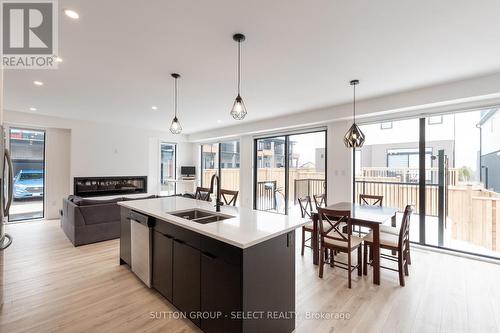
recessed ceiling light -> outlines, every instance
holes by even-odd
[[[158,107],[156,106],[152,106],[151,109],[154,110],[158,110]]]
[[[69,17],[70,18],[74,19],[78,19],[79,18],[79,14],[75,11],[70,9],[65,9],[64,11],[65,15]]]
[[[37,111],[37,108],[33,107],[30,107],[29,110],[32,111]]]
[[[38,86],[42,86],[45,84],[41,81],[38,81],[37,80],[33,81],[34,84]]]
[[[61,63],[63,62],[63,59],[59,57],[56,57],[55,60],[56,62]]]
[[[221,123],[222,122],[219,118],[219,120],[217,120],[217,123]]]

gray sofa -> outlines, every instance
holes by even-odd
[[[75,196],[71,196],[63,199],[63,204],[61,220],[61,227],[74,246],[83,245],[113,239],[120,237],[120,209],[117,203],[119,201],[155,198],[158,196],[153,195],[139,198],[132,198],[120,197],[109,200],[87,199]]]

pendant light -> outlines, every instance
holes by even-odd
[[[241,42],[245,41],[245,36],[240,33],[233,35],[233,40],[238,43],[238,54],[237,77],[237,96],[234,103],[230,113],[231,113],[232,117],[237,120],[241,120],[245,118],[247,111],[243,100],[240,95],[240,59],[240,52]]]
[[[364,134],[356,123],[356,86],[360,82],[357,80],[353,80],[349,82],[353,87],[354,92],[353,111],[353,124],[347,132],[344,137],[344,143],[347,148],[359,148],[363,146],[365,140],[365,136]]]
[[[182,130],[182,128],[179,121],[177,117],[177,80],[180,76],[180,75],[176,73],[172,73],[171,75],[174,79],[174,117],[171,124],[170,129],[171,133],[176,134],[180,134]]]

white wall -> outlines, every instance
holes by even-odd
[[[54,219],[59,217],[59,210],[61,207],[61,200],[70,193],[70,153],[71,131],[67,129],[48,128],[46,131],[46,139],[45,160],[46,172],[45,179],[46,183],[45,198],[45,218],[50,219]]]
[[[337,122],[328,124],[327,153],[327,203],[344,202],[350,202],[352,199],[352,180],[351,176],[352,172],[352,149],[346,148],[343,141],[343,137],[351,125],[351,122],[347,121]]]
[[[66,187],[66,192],[57,194],[57,198],[47,198],[47,212],[52,212],[59,210],[62,197],[73,191],[73,178],[83,176],[148,176],[148,193],[153,194],[159,193],[159,145],[161,141],[178,143],[177,151],[178,165],[194,165],[193,144],[186,141],[184,136],[175,136],[167,132],[156,131],[97,123],[59,118],[13,111],[6,111],[4,115],[4,122],[11,125],[43,128],[47,130],[47,175],[51,180],[47,182],[48,195],[52,186],[59,188]],[[69,157],[69,163],[61,163],[62,153]],[[66,178],[69,182],[64,182],[54,178]],[[70,133],[70,139],[66,138],[63,133]],[[58,202],[54,208],[53,204],[54,201]],[[49,139],[53,135],[53,139]]]
[[[254,141],[253,136],[247,135],[239,137],[240,143],[240,185],[240,192],[239,197],[241,207],[253,208],[253,161],[254,145]]]

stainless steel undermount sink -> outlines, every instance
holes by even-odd
[[[189,210],[180,211],[169,213],[169,214],[194,222],[204,224],[221,221],[226,219],[233,218],[233,216],[227,215],[209,211],[197,209],[191,209]]]

